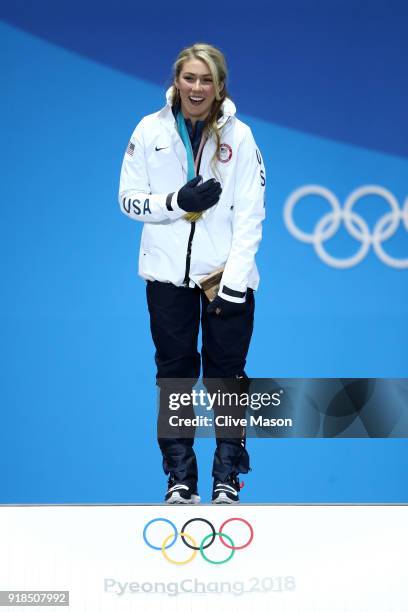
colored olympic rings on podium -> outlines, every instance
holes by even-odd
[[[203,559],[211,564],[222,564],[227,562],[232,559],[236,550],[241,550],[249,546],[253,539],[254,533],[252,526],[248,521],[240,517],[232,517],[223,522],[218,531],[209,520],[201,517],[190,519],[183,525],[180,531],[178,531],[176,525],[168,519],[162,517],[158,517],[149,521],[145,526],[143,530],[143,538],[146,545],[155,550],[160,550],[167,561],[177,565],[183,565],[192,562],[199,551]],[[231,537],[223,531],[224,527],[234,521],[242,522],[249,529],[249,536],[246,542],[240,545],[236,545]],[[148,538],[147,533],[151,526],[160,522],[167,524],[171,527],[172,531],[169,535],[165,537],[161,545],[154,545]],[[204,551],[213,545],[217,535],[222,545],[230,550],[229,555],[224,559],[218,561],[210,559]],[[167,551],[176,543],[179,535],[182,541],[186,547],[193,551],[187,558],[180,561],[171,558]],[[201,522],[207,525],[211,531],[198,544],[194,537],[185,530],[194,522]]]

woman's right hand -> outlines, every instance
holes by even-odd
[[[179,191],[177,197],[177,202],[180,207],[187,212],[200,212],[208,209],[217,203],[222,191],[220,183],[214,179],[210,179],[199,185],[198,184],[203,178],[199,175],[198,175],[183,186]]]

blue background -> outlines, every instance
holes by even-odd
[[[229,89],[241,119],[251,126],[267,168],[267,219],[258,260],[262,281],[257,297],[256,327],[247,368],[249,375],[263,377],[407,377],[408,354],[408,270],[392,268],[379,260],[371,247],[363,262],[345,271],[322,263],[312,247],[291,236],[283,221],[284,202],[294,190],[308,183],[326,186],[342,201],[359,185],[379,184],[394,194],[401,207],[407,196],[408,156],[408,72],[408,5],[403,2],[368,2],[338,1],[225,3],[212,11],[184,2],[172,6],[159,0],[150,6],[133,2],[16,2],[0,2],[1,146],[1,273],[2,279],[0,369],[1,374],[0,503],[127,502],[160,502],[165,485],[155,441],[155,372],[143,283],[136,275],[140,226],[121,215],[116,199],[120,167],[128,139],[140,117],[163,107],[165,90],[171,81],[171,65],[181,47],[203,39],[222,48],[230,66]],[[408,449],[406,440],[262,440],[248,441],[254,471],[245,478],[245,502],[408,502]],[[209,500],[213,441],[197,440],[201,496]],[[355,207],[371,227],[390,207],[378,197],[367,197]],[[326,249],[337,256],[350,256],[361,245],[341,229]],[[329,206],[315,197],[296,220],[310,231]],[[408,233],[402,226],[384,248],[395,257],[408,257]]]

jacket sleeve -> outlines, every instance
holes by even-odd
[[[262,235],[262,222],[265,217],[265,187],[266,177],[263,161],[249,127],[247,132],[238,148],[234,197],[233,235],[231,248],[221,281],[219,294],[222,298],[232,302],[241,303],[245,302],[248,280],[255,262],[255,257]]]
[[[130,218],[138,221],[155,223],[165,221],[178,219],[184,215],[185,211],[180,208],[177,203],[178,192],[159,194],[152,194],[150,186],[146,166],[145,149],[143,135],[143,118],[131,136],[123,161],[120,175],[119,202],[121,211]]]

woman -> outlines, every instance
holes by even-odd
[[[254,259],[261,237],[261,224],[264,218],[265,169],[250,128],[234,116],[236,109],[226,90],[227,72],[225,58],[219,49],[207,44],[196,44],[181,51],[174,65],[173,85],[167,92],[167,104],[162,110],[143,118],[134,131],[125,154],[121,172],[119,200],[122,211],[130,218],[144,222],[139,259],[139,273],[147,282],[147,297],[152,335],[156,350],[157,379],[162,391],[168,379],[192,379],[190,386],[199,378],[201,359],[205,386],[211,390],[211,380],[217,378],[247,380],[244,369],[253,328],[254,306],[253,291],[258,287],[259,277]],[[195,503],[199,501],[197,463],[193,448],[194,434],[181,428],[178,437],[158,435],[165,473],[170,475],[165,500],[169,503]],[[249,472],[249,458],[245,446],[245,429],[224,437],[219,427],[213,466],[214,485],[212,499],[214,503],[238,503],[240,488],[238,474]],[[218,295],[211,303],[199,286],[203,278],[219,268],[223,269]],[[196,350],[201,313],[202,355]],[[190,405],[183,413],[194,415]],[[161,416],[165,409],[161,401]]]

